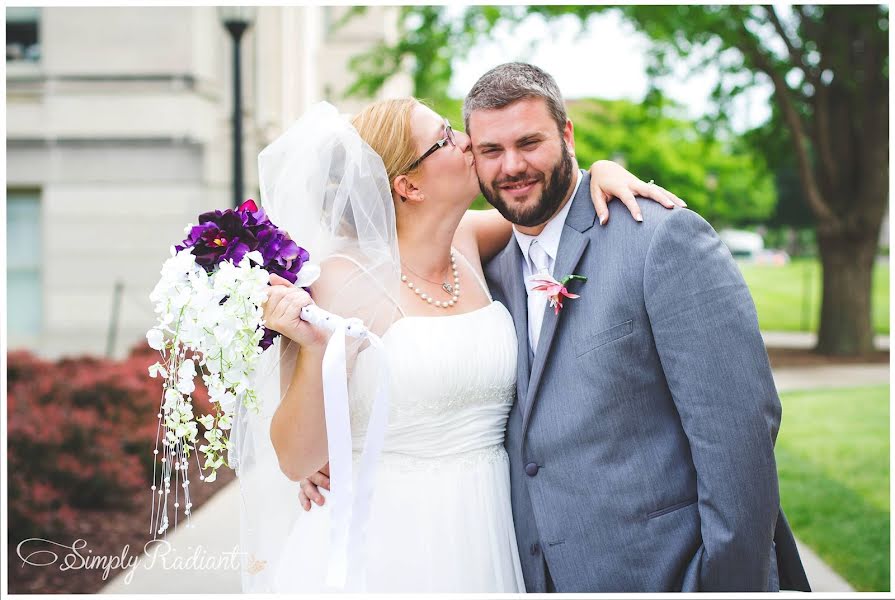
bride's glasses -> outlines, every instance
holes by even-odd
[[[422,161],[439,149],[448,144],[452,146],[457,146],[452,128],[447,119],[444,119],[444,130],[445,136],[434,144],[408,168],[408,171],[412,171],[417,168]]]

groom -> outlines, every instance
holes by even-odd
[[[508,245],[485,269],[492,292],[512,313],[519,341],[517,398],[507,425],[506,448],[510,457],[514,522],[528,592],[574,592],[753,591],[809,588],[792,535],[780,508],[774,450],[781,410],[751,297],[733,259],[709,224],[689,209],[668,211],[653,202],[639,202],[646,221],[616,218],[611,227],[598,227],[589,192],[589,175],[576,167],[573,128],[554,78],[531,64],[511,63],[494,68],[479,79],[465,99],[464,115],[484,196],[516,227]],[[566,284],[577,299],[565,299],[557,314],[542,292],[531,291],[526,278],[540,273],[559,280],[574,273],[588,278]],[[611,203],[610,211],[626,210],[620,203]]]

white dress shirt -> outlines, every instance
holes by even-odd
[[[573,200],[582,181],[582,173],[579,169],[575,187],[571,196],[563,207],[547,224],[540,234],[535,237],[519,232],[514,225],[514,236],[521,249],[524,258],[523,271],[523,277],[528,295],[528,328],[529,342],[532,352],[536,351],[548,297],[542,292],[532,292],[532,285],[527,281],[530,276],[539,273],[545,273],[552,276],[563,228]]]

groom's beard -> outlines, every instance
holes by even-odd
[[[505,201],[500,194],[499,185],[530,179],[531,175],[527,174],[517,177],[493,181],[489,186],[479,178],[479,182],[482,193],[488,202],[497,209],[504,218],[517,225],[524,227],[531,227],[539,225],[550,219],[555,213],[565,198],[571,187],[574,165],[574,161],[565,144],[561,144],[561,157],[552,170],[544,186],[544,190],[536,203],[530,208],[521,207],[510,201]],[[542,172],[539,179],[545,179]]]

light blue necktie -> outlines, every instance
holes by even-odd
[[[536,351],[545,309],[547,302],[547,298],[544,292],[531,291],[531,283],[526,286],[528,292],[528,330],[530,346],[533,352]],[[530,245],[528,253],[531,271],[536,275],[550,275],[549,256],[536,239]]]

